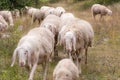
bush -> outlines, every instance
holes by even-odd
[[[33,0],[0,0],[0,10],[6,9],[9,10],[18,9],[22,8],[27,5],[29,6],[33,5],[35,1]]]

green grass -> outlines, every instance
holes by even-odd
[[[95,22],[92,17],[91,14],[90,9],[82,10],[84,9],[78,9],[81,8],[76,6],[84,4],[82,3],[74,3],[73,6],[65,4],[65,2],[63,5],[61,1],[60,3],[50,4],[48,5],[55,6],[60,6],[61,3],[65,8],[65,9],[74,14],[75,16],[88,21],[91,23],[94,29],[95,34],[94,43],[92,48],[89,48],[88,55],[88,64],[86,65],[84,64],[84,60],[81,65],[82,67],[82,74],[79,79],[82,80],[116,80],[120,79],[120,37],[120,26],[119,21],[120,23],[120,18],[119,14],[120,12],[119,8],[116,7],[120,5],[120,4],[114,4],[110,6],[113,12],[113,16],[107,16],[101,21],[98,20],[98,15],[97,17],[97,21]],[[27,69],[19,67],[18,62],[15,63],[14,67],[10,67],[11,63],[11,60],[14,49],[15,49],[20,38],[24,35],[31,29],[37,26],[39,26],[37,23],[33,24],[29,24],[31,23],[31,19],[27,18],[25,16],[19,19],[15,19],[15,25],[13,29],[9,28],[6,33],[10,34],[10,36],[11,37],[7,38],[0,39],[0,80],[27,80],[28,78],[28,73]],[[52,75],[54,68],[59,60],[55,60],[49,64],[47,79],[48,80],[52,80]],[[34,76],[34,80],[41,80],[42,76],[42,68],[40,64],[37,68],[37,69]],[[22,25],[24,26],[22,31],[18,30],[18,26],[20,25]],[[63,52],[60,52],[60,56],[62,59]]]

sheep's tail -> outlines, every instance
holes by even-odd
[[[11,67],[13,67],[16,59],[17,54],[17,50],[16,48],[13,54]]]

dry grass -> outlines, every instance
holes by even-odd
[[[55,4],[48,4],[55,7],[56,6],[61,6],[65,7],[66,10],[73,13],[75,16],[88,21],[92,24],[95,33],[94,44],[92,48],[89,48],[88,60],[88,64],[86,66],[83,62],[82,65],[82,75],[80,76],[80,80],[119,80],[120,78],[120,57],[119,59],[120,53],[120,23],[119,25],[120,19],[120,3],[109,6],[112,10],[113,12],[113,16],[109,17],[110,16],[103,17],[105,18],[101,21],[98,20],[98,15],[97,17],[97,21],[93,20],[93,17],[92,19],[90,8],[86,10],[80,9],[81,4],[82,4],[85,2],[73,4],[71,7],[71,4],[67,4],[63,1]],[[9,32],[11,37],[9,38],[4,39],[0,39],[0,80],[27,80],[28,78],[28,73],[26,69],[23,69],[19,67],[17,63],[15,65],[12,69],[10,66],[11,62],[11,58],[14,50],[20,38],[27,33],[30,29],[35,27],[39,25],[37,23],[33,24],[29,24],[31,23],[31,19],[27,18],[26,20],[26,16],[25,16],[20,19],[16,19],[15,22],[15,26],[13,29],[9,29],[8,32]],[[58,61],[52,61],[54,62],[50,63],[48,71],[47,80],[52,80],[52,76],[53,70]],[[34,78],[34,80],[41,80],[42,73],[42,69],[40,64],[37,68]],[[18,28],[19,25],[23,25],[24,26],[22,31],[19,31]]]

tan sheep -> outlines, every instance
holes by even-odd
[[[26,5],[27,13],[31,18],[32,16],[32,20],[31,24],[33,24],[33,21],[34,23],[37,19],[40,25],[40,22],[44,19],[45,15],[44,12],[39,9],[31,7],[27,7]]]
[[[100,14],[100,18],[102,18],[102,16],[106,16],[107,15],[111,16],[112,15],[112,11],[105,6],[100,4],[94,4],[91,8],[93,18],[95,19],[95,16],[99,14]]]
[[[79,78],[79,74],[77,66],[75,65],[71,59],[63,59],[59,61],[55,68],[53,72],[53,80],[77,80]]]
[[[14,26],[13,19],[11,11],[3,10],[4,11],[0,11],[0,15],[2,15],[5,20],[9,22],[10,26],[13,27]]]

